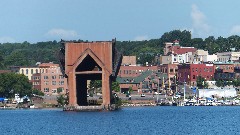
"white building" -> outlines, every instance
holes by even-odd
[[[219,88],[217,89],[198,89],[198,93],[199,97],[204,98],[208,97],[212,97],[213,94],[215,97],[220,97],[218,98],[225,97],[235,97],[237,96],[237,92],[236,92],[235,88],[222,88],[224,89]]]
[[[240,52],[220,52],[222,53],[217,53],[217,61],[222,62],[234,61],[239,60],[240,54]]]
[[[212,62],[217,61],[217,56],[216,54],[210,55],[209,56],[208,51],[200,50],[198,50],[191,55],[189,55],[188,61],[191,63],[199,63],[208,62]]]

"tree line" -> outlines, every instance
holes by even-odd
[[[169,32],[164,33],[160,38],[141,41],[117,41],[116,46],[117,50],[123,53],[123,55],[133,55],[137,56],[137,62],[140,64],[145,64],[147,61],[149,64],[153,64],[154,56],[163,54],[163,49],[165,46],[164,42],[171,42],[175,40],[178,40],[181,46],[185,46],[194,47],[199,49],[208,50],[209,54],[213,54],[219,52],[224,52],[234,50],[239,51],[240,47],[240,36],[236,35],[233,35],[226,38],[220,36],[216,38],[214,36],[210,36],[204,39],[202,38],[192,38],[190,31],[184,30],[182,31],[178,30],[174,30]],[[0,44],[1,49],[0,50],[0,69],[8,69],[9,66],[32,66],[36,64],[36,62],[50,62],[59,63],[58,58],[58,52],[61,46],[60,41],[54,41],[41,42],[35,43],[30,43],[26,41],[22,43],[4,43]],[[77,41],[83,41],[82,39]]]

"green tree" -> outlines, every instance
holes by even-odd
[[[208,84],[204,78],[200,76],[198,76],[197,79],[197,87],[201,89],[204,88],[208,88]]]
[[[57,88],[57,93],[60,94],[63,90],[63,88]]]
[[[112,82],[112,90],[116,91],[114,92],[119,92],[120,91],[120,87],[118,82]]]
[[[218,79],[217,81],[216,79],[216,84],[214,84],[218,87],[223,87],[224,86],[224,82],[222,80]]]
[[[31,96],[32,92],[32,86],[28,79],[25,75],[12,73],[2,73],[4,74],[0,74],[0,96],[1,96],[5,97],[10,98],[14,97],[14,94],[19,94],[21,98],[22,97],[26,95],[29,96]]]
[[[240,78],[236,78],[238,79],[233,80],[233,85],[236,87],[240,86]]]
[[[96,89],[97,88],[101,88],[102,86],[102,81],[100,80],[91,80],[90,83],[89,87],[92,88]]]
[[[61,95],[57,97],[58,106],[61,107],[65,105],[67,99],[66,98],[64,95]]]
[[[128,92],[130,95],[133,91],[133,90],[131,86],[130,85]]]
[[[37,89],[33,89],[32,94],[39,95],[40,96],[44,96],[44,93],[41,91]]]

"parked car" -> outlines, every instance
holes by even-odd
[[[141,97],[145,97],[145,94],[141,94]]]

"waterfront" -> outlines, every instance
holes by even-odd
[[[152,135],[159,134],[210,134],[238,134],[240,131],[239,122],[240,114],[239,115],[240,107],[236,106],[227,106],[215,107],[211,106],[195,107],[170,107],[157,106],[155,107],[135,107],[123,108],[119,111],[105,112],[65,112],[60,109],[50,109],[6,110],[0,110],[1,122],[0,126],[1,134],[48,134],[96,134],[100,135],[107,134],[148,134]]]

